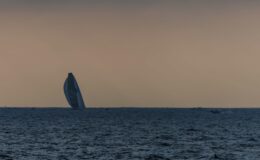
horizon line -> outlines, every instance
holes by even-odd
[[[87,106],[86,109],[260,109],[260,106],[249,106],[247,107],[243,106],[225,107],[221,107],[217,106],[213,107],[201,107],[203,106],[195,107],[191,107],[193,106],[187,107],[189,106],[182,107],[178,107],[174,106],[170,107],[164,106],[161,107],[157,106],[152,106],[148,107],[142,106],[120,106],[122,107],[114,106]],[[69,106],[0,106],[0,109],[73,109]]]

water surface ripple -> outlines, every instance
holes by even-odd
[[[77,111],[69,109],[26,109],[6,108],[0,110],[0,159],[7,160],[17,159],[22,160],[50,160],[54,159],[61,160],[81,159],[98,160],[170,160],[236,160],[241,159],[256,160],[260,160],[260,109],[227,109],[223,110],[197,109],[89,109],[85,111]]]

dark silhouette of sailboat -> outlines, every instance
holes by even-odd
[[[81,94],[80,89],[76,80],[73,74],[72,73],[68,73],[68,76],[66,80],[65,81],[64,86],[64,90],[65,96],[68,102],[73,109],[81,110],[86,108],[84,102],[84,101]]]

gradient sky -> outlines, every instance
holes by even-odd
[[[192,0],[70,0],[0,0],[0,71],[1,75],[0,92],[0,106],[34,106],[38,107],[49,106],[68,106],[63,93],[63,84],[68,72],[74,72],[80,86],[87,105],[95,107],[103,106],[108,107],[134,106],[149,107],[193,107],[197,106],[210,107],[255,107],[260,106],[260,3],[252,0],[245,1],[235,0]]]

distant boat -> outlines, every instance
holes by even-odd
[[[68,76],[66,80],[65,81],[64,86],[64,90],[65,96],[68,102],[73,109],[84,109],[86,108],[84,102],[84,101],[81,94],[80,89],[74,76],[72,73],[68,73]]]

